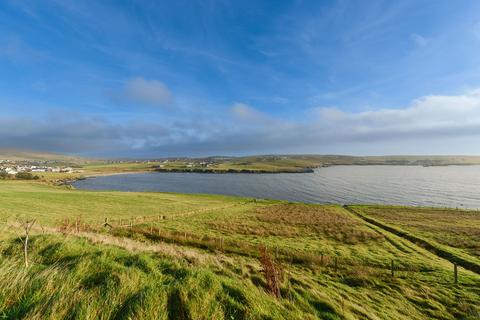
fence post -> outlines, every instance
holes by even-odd
[[[458,284],[458,268],[456,263],[454,263],[454,283],[457,284]]]
[[[395,260],[391,259],[391,276],[394,277],[394,261]]]

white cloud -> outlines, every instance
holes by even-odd
[[[279,119],[275,118],[248,105],[241,103],[235,103],[230,109],[235,121],[236,120],[241,121],[243,125],[267,126],[276,125],[284,125],[285,123]]]
[[[425,37],[418,34],[413,34],[412,33],[411,38],[418,47],[424,47],[428,45],[430,40],[426,38]]]
[[[169,105],[173,102],[173,97],[170,91],[165,84],[160,81],[156,80],[146,80],[142,77],[138,77],[128,81],[125,85],[123,93],[124,97],[130,101],[130,102],[153,107],[164,107]]]
[[[215,113],[204,117],[197,114],[179,118],[175,121],[159,124],[152,119],[141,122],[116,123],[111,120],[56,113],[47,117],[0,117],[0,146],[13,146],[54,151],[81,152],[102,152],[110,154],[162,156],[167,155],[205,155],[220,154],[294,152],[309,153],[379,153],[395,153],[399,154],[420,153],[429,154],[436,153],[450,154],[455,153],[480,154],[480,145],[476,142],[480,137],[480,89],[457,95],[433,95],[420,97],[407,106],[396,109],[383,108],[361,112],[348,112],[335,107],[320,107],[309,110],[302,120],[284,120],[260,111],[249,105],[237,103],[230,107],[230,117]]]
[[[344,112],[336,108],[317,108],[313,110],[317,117],[311,125],[318,129],[329,131],[337,136],[350,137],[352,141],[365,136],[373,140],[396,139],[415,136],[420,140],[427,136],[433,138],[480,135],[480,90],[478,89],[466,93],[462,95],[450,96],[435,95],[422,97],[416,100],[409,107],[398,109],[382,109],[357,113]]]

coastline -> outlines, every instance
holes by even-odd
[[[155,172],[163,172],[186,173],[196,173],[219,174],[233,173],[236,174],[268,174],[291,173],[313,173],[315,168],[301,168],[292,170],[286,169],[273,170],[253,169],[221,169],[199,168],[173,168],[169,169],[157,168],[152,171]]]

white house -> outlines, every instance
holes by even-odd
[[[17,170],[16,170],[13,168],[9,168],[11,167],[7,168],[6,167],[5,171],[7,174],[14,175],[18,173]]]

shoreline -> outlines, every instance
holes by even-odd
[[[172,169],[158,170],[160,169],[148,170],[131,171],[119,172],[114,172],[96,173],[88,174],[76,177],[72,177],[67,179],[62,179],[58,180],[55,184],[60,185],[70,185],[76,181],[85,180],[91,178],[120,175],[138,174],[147,173],[186,173],[209,174],[286,174],[286,173],[290,174],[313,173],[315,169],[321,168],[320,166],[315,168],[310,168],[300,171],[294,171],[286,170],[278,171],[256,170],[249,170],[245,169],[239,170],[234,170],[230,169],[226,170],[204,170]]]

